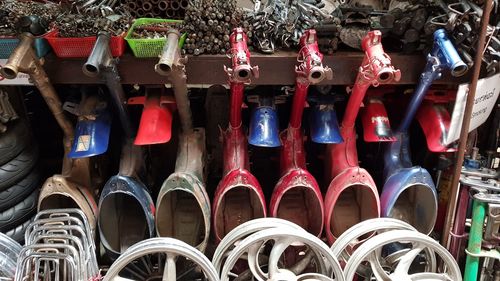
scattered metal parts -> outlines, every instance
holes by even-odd
[[[30,32],[36,35],[40,35],[48,31],[49,23],[53,22],[57,16],[61,13],[61,9],[59,5],[48,1],[43,3],[32,1],[3,0],[5,1],[0,1],[0,36],[13,36],[25,32]]]
[[[208,259],[199,251],[193,247],[179,240],[168,238],[151,238],[135,244],[125,251],[111,266],[104,277],[103,281],[122,280],[198,280],[219,281],[217,273]],[[177,272],[177,265],[182,264],[186,270],[182,272]],[[205,278],[197,279],[201,277]]]
[[[121,35],[128,30],[133,19],[127,11],[124,11],[119,14],[115,14],[106,16],[99,16],[97,17],[86,14],[64,13],[56,18],[55,23],[58,29],[60,37],[83,37],[96,36],[101,31],[105,31],[109,33],[113,36],[117,36]]]
[[[237,5],[235,0],[225,1],[205,0],[191,0],[185,14],[183,25],[183,30],[188,34],[184,46],[184,48],[188,54],[200,55],[201,54],[227,54],[231,48],[229,40],[229,36],[234,28],[242,25],[245,31],[247,31],[247,36],[251,37],[253,28],[250,27],[248,22],[242,21],[243,16],[243,12]]]
[[[24,246],[20,252],[16,270],[15,280],[42,280],[60,280],[74,280],[83,281],[92,280],[99,276],[95,245],[90,230],[90,225],[84,213],[78,209],[53,209],[40,212],[32,223],[28,226],[25,236],[26,246]]]
[[[135,26],[132,35],[133,38],[144,39],[152,39],[167,38],[168,33],[173,30],[176,30],[180,32],[181,24],[165,22],[161,23],[154,23]]]

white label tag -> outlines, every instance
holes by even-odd
[[[29,75],[28,75],[24,73],[18,73],[17,77],[14,79],[6,79],[0,75],[0,85],[32,85],[29,80]],[[0,59],[0,66],[4,65],[6,64],[8,60],[6,59]]]
[[[500,89],[500,73],[499,73],[490,77],[479,80],[476,93],[471,118],[471,124],[470,122],[469,132],[477,128],[485,122],[491,113],[495,105],[499,95]],[[465,106],[469,89],[469,84],[461,84],[458,89],[456,100],[454,107],[450,126],[450,130],[446,139],[446,146],[459,139],[463,117],[464,119]]]
[[[90,135],[82,135],[78,137],[77,147],[76,148],[76,152],[87,151],[89,150],[90,139],[91,139]]]

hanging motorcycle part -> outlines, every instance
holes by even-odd
[[[288,128],[280,134],[282,144],[280,162],[281,177],[274,189],[271,199],[269,211],[271,216],[289,220],[299,225],[311,233],[318,236],[322,235],[324,213],[323,198],[317,182],[307,170],[301,125],[303,112],[305,106],[308,89],[310,84],[317,84],[326,78],[331,79],[334,72],[327,66],[322,65],[322,55],[318,50],[316,31],[311,29],[306,31],[300,40],[301,50],[298,55],[299,65],[295,67],[297,75],[291,115]]]
[[[61,280],[75,280],[82,281],[100,279],[96,255],[96,249],[88,221],[85,214],[80,209],[52,209],[39,212],[35,219],[28,227],[25,234],[25,238],[26,244],[20,252],[17,264],[15,280]]]
[[[497,174],[494,178],[488,177],[486,172],[486,176],[481,178],[476,175],[461,174],[460,183],[467,186],[475,193],[472,197],[472,220],[469,235],[469,239],[466,251],[465,274],[464,281],[473,281],[478,280],[480,258],[482,258],[483,266],[479,280],[489,280],[486,275],[490,275],[489,271],[492,270],[495,260],[500,262],[500,252],[499,248],[500,240],[499,229],[500,221],[499,217],[500,203],[500,197],[498,194],[500,191],[500,181]],[[454,223],[461,223],[457,221]]]
[[[443,29],[439,29],[434,32],[434,48],[427,57],[427,64],[404,117],[395,134],[397,141],[390,143],[384,158],[384,170],[385,182],[381,196],[381,211],[383,216],[397,218],[407,222],[423,233],[429,234],[434,227],[437,215],[437,195],[435,185],[428,171],[418,166],[413,166],[411,161],[408,130],[417,110],[433,81],[441,77],[443,70],[449,69],[453,76],[459,76],[465,74],[467,67],[460,57]]]
[[[231,94],[230,121],[227,130],[221,132],[223,140],[223,177],[217,187],[214,198],[212,211],[213,229],[217,243],[237,226],[247,221],[266,216],[266,205],[264,196],[259,183],[249,170],[249,160],[246,137],[243,131],[243,126],[241,116],[241,109],[243,101],[245,84],[249,84],[252,77],[258,78],[258,66],[251,66],[250,55],[247,45],[248,38],[241,28],[236,28],[230,36],[232,68],[224,68],[228,75],[230,84]]]
[[[205,163],[206,159],[205,132],[203,128],[193,128],[186,78],[185,66],[186,58],[181,58],[181,51],[178,45],[180,34],[177,30],[171,29],[168,33],[168,38],[159,61],[155,68],[157,73],[168,77],[174,91],[175,99],[179,114],[181,126],[181,131],[175,168],[175,172],[168,177],[164,182],[159,193],[157,201],[156,231],[158,236],[176,238],[203,252],[206,248],[210,232],[210,203],[205,186]]]
[[[333,243],[338,236],[354,225],[367,219],[380,217],[380,202],[377,188],[372,178],[366,170],[359,167],[356,146],[355,121],[366,92],[371,85],[376,86],[383,84],[388,84],[399,80],[401,75],[400,70],[395,69],[391,64],[391,58],[384,52],[381,42],[381,31],[370,31],[363,40],[362,47],[366,53],[359,71],[342,121],[341,132],[344,143],[328,145],[325,162],[327,180],[331,181],[325,197],[325,228],[329,243]]]
[[[182,281],[193,280],[198,280],[219,281],[218,275],[213,266],[203,253],[191,246],[179,240],[171,238],[152,238],[140,242],[132,246],[128,249],[111,265],[102,281],[113,281],[120,280],[124,281],[143,280],[178,280]],[[182,272],[177,272],[180,267],[187,269]]]
[[[416,117],[425,135],[428,148],[431,152],[455,152],[457,148],[446,146],[445,141],[448,135],[451,121],[451,117],[446,107],[447,104],[455,100],[456,91],[431,89],[427,93],[422,104],[417,112]]]
[[[291,231],[291,229],[286,227],[280,227],[261,230],[243,239],[228,255],[222,269],[220,276],[220,280],[226,281],[233,277],[232,269],[234,268],[238,260],[245,256],[248,261],[248,266],[253,277],[258,280],[333,280],[340,281],[345,280],[341,267],[336,258],[332,255],[330,250],[323,241],[311,234],[304,231]],[[321,256],[317,259],[323,261],[316,264],[317,268],[311,272],[301,273],[286,269],[279,263],[283,254],[289,247],[295,247],[298,245],[307,247],[309,251]],[[268,258],[260,257],[264,252],[269,253]],[[267,268],[267,272],[263,272],[263,268]]]
[[[112,57],[109,45],[110,35],[106,32],[100,32],[92,51],[87,61],[83,66],[83,72],[87,75],[92,77],[101,76],[109,90],[118,113],[124,135],[118,176],[111,177],[104,186],[99,199],[99,231],[102,244],[111,258],[115,259],[129,247],[137,242],[154,236],[154,203],[146,187],[138,178],[137,172],[142,163],[142,153],[141,148],[133,145],[132,130],[125,105],[126,101],[125,94],[121,85],[115,59]]]
[[[249,101],[257,104],[256,108],[253,109],[250,120],[249,133],[248,142],[252,145],[262,147],[277,147],[281,146],[279,135],[279,121],[275,106],[275,101],[276,97],[264,95],[258,95],[252,99],[248,97]]]
[[[310,114],[310,133],[311,141],[316,143],[327,144],[332,144],[344,142],[341,135],[338,120],[333,102],[326,101],[322,101],[318,100],[314,104],[311,109]]]
[[[136,145],[147,145],[165,143],[171,140],[172,126],[172,115],[175,108],[175,101],[172,99],[152,89],[147,89],[146,93],[144,97],[134,97],[128,99],[128,105],[145,105],[142,113],[138,130],[134,143]]]
[[[82,93],[80,105],[68,102],[64,102],[63,109],[78,116],[78,120],[75,131],[75,135],[71,150],[68,154],[68,158],[84,158],[102,154],[106,152],[108,147],[109,139],[111,128],[111,116],[107,110],[107,103],[98,96],[94,94],[87,95],[86,93]]]
[[[212,263],[219,274],[228,255],[230,255],[232,250],[244,239],[249,236],[260,231],[273,228],[288,229],[292,232],[305,232],[305,230],[299,226],[286,220],[275,218],[259,218],[243,223],[235,228],[222,239],[213,256]],[[314,249],[308,249],[306,255],[296,263],[286,268],[287,269],[298,274],[300,274],[308,268],[312,261],[322,273],[326,274],[326,265],[320,253]],[[238,267],[237,270],[242,272],[236,273],[239,279],[245,280],[250,278],[252,274],[252,270],[245,267],[245,271]],[[280,264],[283,266],[285,262],[281,261]],[[316,260],[311,261],[312,257]]]
[[[428,236],[413,230],[392,230],[375,236],[366,241],[356,249],[349,259],[344,269],[344,272],[346,280],[354,280],[356,274],[360,265],[368,263],[374,275],[376,280],[452,280],[461,281],[462,279],[460,268],[449,252],[436,241]],[[431,255],[437,254],[443,263],[444,272],[437,272],[429,271],[413,273],[410,270],[412,263],[419,254],[427,248]],[[398,242],[412,245],[410,249],[400,257],[395,268],[385,268],[379,264],[379,260],[384,259],[381,256],[383,247]]]
[[[417,231],[414,227],[400,220],[389,218],[374,218],[359,223],[345,231],[334,243],[331,248],[333,254],[339,258],[342,262],[347,263],[360,241],[365,240],[367,236],[372,236],[389,231],[396,230],[406,230]],[[405,249],[387,256],[381,256],[377,259],[373,259],[374,266],[378,268],[382,267],[382,263],[386,267],[394,268],[400,260],[399,258],[409,250]],[[426,269],[430,272],[434,272],[437,267],[437,262],[433,251],[425,247]],[[364,278],[364,280],[370,280],[374,277],[372,268],[359,264],[356,274]]]
[[[393,135],[388,116],[383,100],[384,94],[392,92],[390,88],[377,88],[367,90],[367,96],[364,101],[364,107],[361,111],[361,119],[363,127],[363,137],[366,142],[389,142],[397,140]]]
[[[71,159],[68,156],[74,136],[73,126],[63,113],[62,104],[56,92],[42,66],[42,61],[37,57],[33,48],[34,36],[28,33],[24,33],[20,35],[20,42],[12,53],[7,62],[0,70],[0,74],[7,79],[12,79],[16,78],[19,72],[28,74],[33,82],[40,92],[63,132],[63,139],[64,155],[61,174],[52,176],[45,181],[40,192],[38,204],[38,210],[61,208],[80,208],[85,214],[93,230],[96,227],[97,205],[95,201],[91,184],[91,178],[89,158]]]

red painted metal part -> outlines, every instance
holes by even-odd
[[[145,97],[133,97],[128,100],[128,105],[144,105],[144,108],[141,117],[137,135],[134,141],[134,145],[146,145],[163,143],[167,142],[171,139],[172,113],[175,109],[175,103],[174,99],[166,96],[152,94]]]
[[[362,121],[364,134],[363,134],[365,142],[380,142],[395,141],[396,139],[392,134],[392,132],[388,115],[382,100],[377,97],[368,97],[365,101],[365,106],[361,113],[361,119]]]
[[[306,98],[309,85],[319,83],[325,78],[332,79],[332,70],[322,65],[322,54],[318,51],[317,38],[315,30],[307,30],[301,38],[301,49],[297,60],[302,63],[296,67],[297,75],[291,115],[288,129],[282,132],[280,136],[282,141],[280,164],[281,178],[275,187],[272,196],[270,206],[270,214],[274,217],[286,219],[298,224],[311,233],[318,236],[322,235],[324,213],[323,198],[317,182],[307,170],[301,123],[303,112],[306,102]]]
[[[431,152],[452,152],[456,151],[456,148],[448,147],[444,142],[448,134],[451,121],[451,117],[445,105],[455,99],[455,92],[453,91],[430,90],[426,95],[424,102],[420,107],[417,113],[416,118],[421,126],[425,135],[428,147]]]
[[[367,90],[371,85],[376,86],[400,80],[401,73],[391,65],[391,59],[384,51],[380,41],[381,37],[380,31],[372,31],[362,40],[362,45],[365,55],[357,77],[342,121],[341,132],[344,142],[339,144],[328,144],[325,163],[327,181],[331,181],[325,197],[325,227],[328,240],[332,244],[338,236],[349,227],[363,220],[380,216],[380,202],[378,193],[375,183],[367,171],[359,167],[356,146],[356,134],[354,128],[356,118]]]
[[[249,171],[249,161],[246,137],[241,124],[241,111],[243,100],[244,83],[249,83],[252,74],[255,78],[258,74],[258,68],[250,65],[248,48],[246,44],[247,38],[241,28],[236,28],[231,36],[232,52],[232,68],[225,69],[229,77],[231,92],[230,124],[226,131],[222,132],[223,140],[223,177],[216,190],[212,209],[213,227],[216,240],[218,242],[235,227],[249,220],[266,216],[266,202],[260,185],[256,178]]]

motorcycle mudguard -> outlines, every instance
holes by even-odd
[[[111,114],[106,110],[107,104],[97,95],[83,95],[82,99],[76,110],[78,117],[73,143],[70,151],[67,156],[70,158],[82,158],[89,157],[101,154],[107,151],[111,127]],[[71,105],[67,103],[67,110],[71,109]]]
[[[311,111],[310,120],[310,130],[311,140],[316,143],[321,143],[325,144],[332,143],[339,143],[343,142],[342,135],[341,137],[338,121],[335,110],[333,105],[327,104],[318,104],[313,107]]]
[[[381,195],[381,216],[399,219],[404,221],[415,227],[419,231],[425,234],[429,234],[434,227],[437,216],[437,194],[435,186],[429,173],[423,168],[417,166],[409,168],[401,168],[387,179]]]
[[[270,106],[258,106],[252,113],[250,123],[248,140],[251,145],[262,147],[279,147],[281,144],[279,136],[279,122],[276,110]]]
[[[117,175],[110,178],[103,188],[99,201],[99,211],[98,224],[101,241],[107,252],[112,259],[115,259],[129,247],[138,242],[149,238],[154,237],[154,220],[155,210],[154,203],[146,188],[143,183],[132,177]]]
[[[387,142],[394,141],[397,139],[393,136],[387,112],[383,103],[380,99],[374,98],[369,98],[366,100],[365,107],[361,113],[361,118],[363,126],[364,136],[364,140],[367,142]]]
[[[212,215],[214,232],[217,243],[228,233],[237,226],[249,220],[266,217],[266,202],[260,185],[256,178],[246,169],[237,169],[231,171],[223,177],[216,190],[214,198]]]
[[[449,112],[443,105],[426,100],[420,107],[417,113],[416,118],[422,128],[425,135],[428,148],[431,152],[453,152],[457,149],[446,147],[445,142],[449,130],[451,119]]]
[[[197,128],[192,134],[180,134],[179,148],[177,156],[175,172],[166,179],[163,184],[159,193],[156,206],[157,207],[155,224],[157,236],[162,237],[172,237],[183,241],[203,252],[207,245],[210,232],[210,219],[211,211],[209,198],[205,188],[203,171],[204,167],[205,149],[205,137],[204,130]]]
[[[358,223],[368,219],[380,217],[380,200],[376,186],[372,178],[365,169],[358,167],[351,167],[344,170],[331,181],[325,196],[325,227],[327,239],[332,245],[338,237],[346,230]]]
[[[172,113],[174,100],[166,96],[154,95],[149,95],[145,97],[136,97],[128,99],[128,104],[144,104],[144,108],[142,113],[138,130],[134,143],[136,145],[147,145],[165,143],[171,139],[172,127],[172,120],[173,118]]]
[[[287,220],[297,224],[313,235],[321,236],[323,228],[323,219],[324,215],[323,198],[317,182],[309,172],[300,168],[291,169],[284,175],[283,175],[275,187],[272,195],[269,210],[271,216]]]
[[[78,208],[83,211],[87,218],[93,234],[95,237],[96,231],[95,233],[98,210],[98,206],[91,191],[87,188],[74,183],[61,175],[54,175],[46,180],[41,189],[38,201],[38,211],[50,209],[73,208]]]

